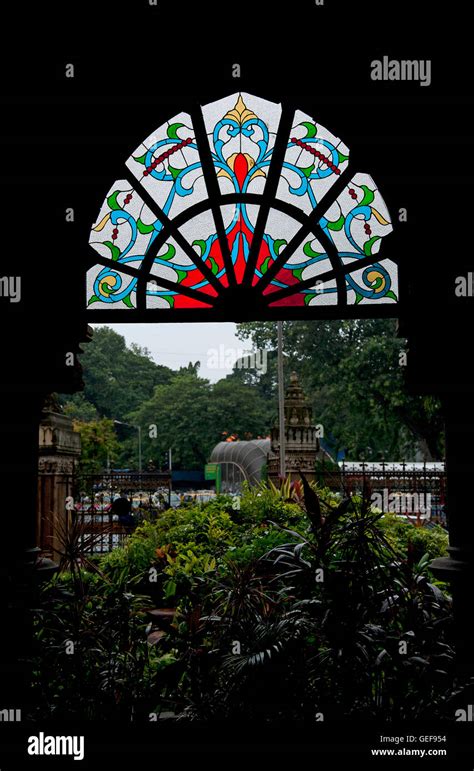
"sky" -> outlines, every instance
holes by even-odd
[[[107,325],[124,337],[128,346],[133,342],[149,349],[152,359],[157,363],[175,369],[200,360],[201,364],[199,371],[200,376],[215,382],[231,373],[233,362],[243,354],[251,351],[250,342],[239,340],[236,336],[236,323],[218,323],[168,324],[111,324]],[[105,325],[91,324],[95,329]]]

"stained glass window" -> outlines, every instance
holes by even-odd
[[[324,317],[330,306],[356,316],[360,307],[390,306],[398,301],[397,259],[382,247],[382,239],[392,231],[388,210],[372,177],[351,167],[350,152],[344,142],[308,115],[248,94],[238,93],[202,107],[191,114],[182,112],[169,119],[138,146],[127,160],[120,179],[110,187],[91,230],[89,242],[96,254],[87,273],[87,306],[94,318],[100,318],[102,310],[153,311],[170,320],[186,319],[188,312],[198,310],[203,318],[271,317],[272,310],[289,319],[297,308],[306,309],[309,315]]]

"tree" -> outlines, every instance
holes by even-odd
[[[79,465],[79,470],[81,474],[99,474],[106,468],[109,460],[111,464],[118,455],[120,448],[115,432],[113,421],[105,418],[86,422],[78,420],[73,421],[74,430],[80,434],[81,442],[81,457]]]
[[[100,417],[96,407],[86,399],[83,392],[73,393],[64,406],[64,414],[73,419],[84,422],[97,420]]]
[[[286,357],[285,369],[287,378],[293,369],[297,371],[313,407],[315,422],[322,423],[326,431],[334,436],[338,448],[345,448],[350,457],[378,461],[382,456],[398,459],[413,457],[417,448],[422,450],[427,460],[443,458],[442,418],[438,402],[430,397],[413,396],[408,393],[403,381],[403,368],[400,363],[405,341],[396,337],[396,329],[394,320],[297,321],[284,323],[284,346]],[[274,351],[276,347],[276,326],[273,322],[255,323],[239,324],[238,334],[241,339],[250,339],[255,347]],[[268,356],[269,368],[264,381],[266,388],[276,389],[275,357]]]
[[[99,426],[106,427],[101,418],[108,418],[113,427],[113,419],[142,428],[144,464],[152,461],[156,468],[162,467],[164,456],[170,446],[173,450],[173,467],[190,469],[201,468],[207,461],[213,446],[225,436],[234,433],[243,438],[267,435],[277,403],[263,388],[257,389],[258,374],[245,370],[238,370],[227,378],[213,385],[199,376],[199,361],[191,362],[176,372],[153,362],[148,351],[134,344],[128,349],[124,338],[108,327],[97,328],[81,359],[84,373],[85,388],[83,394],[61,395],[65,413],[76,419],[84,439],[84,455],[83,470],[93,473],[106,463],[106,456],[99,449]],[[124,426],[122,430],[117,429],[119,441],[114,452],[109,453],[111,462],[121,467],[138,467],[137,430]]]
[[[85,387],[84,392],[84,400],[95,407],[99,415],[125,421],[127,415],[134,410],[145,400],[150,398],[156,385],[169,382],[173,372],[169,368],[155,363],[151,358],[148,350],[135,344],[128,348],[123,337],[107,326],[95,329],[92,341],[84,347],[84,352],[81,357]],[[63,395],[62,400],[65,405],[75,401],[74,397]]]
[[[267,399],[265,395],[260,393],[254,383],[247,384],[230,375],[228,377],[215,383],[212,389],[212,398],[209,408],[209,417],[211,424],[220,427],[219,438],[222,438],[222,432],[234,433],[241,439],[248,439],[264,437],[268,434],[276,416],[277,410],[277,402],[273,399]]]
[[[228,434],[237,433],[241,439],[267,435],[270,421],[269,416],[272,408],[252,386],[248,386],[229,378],[211,385],[208,380],[199,377],[194,370],[182,368],[169,383],[156,387],[152,398],[142,404],[140,408],[130,415],[130,421],[142,427],[144,457],[154,460],[158,465],[165,451],[171,446],[173,454],[173,467],[187,469],[201,469],[208,460],[212,448]]]

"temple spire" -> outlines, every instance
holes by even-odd
[[[315,479],[315,466],[317,459],[324,454],[320,447],[318,435],[318,427],[313,423],[312,408],[300,384],[297,373],[293,371],[290,376],[290,383],[286,390],[284,399],[286,475],[297,479],[301,470],[309,480]],[[268,463],[268,475],[274,480],[281,476],[279,472],[280,464],[280,428],[277,420],[271,432],[271,450]]]

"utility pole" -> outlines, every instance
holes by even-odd
[[[278,320],[277,325],[278,338],[277,357],[278,387],[279,421],[279,441],[280,453],[279,457],[280,473],[281,478],[285,478],[286,474],[286,452],[285,429],[284,394],[284,380],[283,357],[283,322]]]
[[[142,469],[142,443],[141,426],[139,425],[135,427],[138,429],[138,443],[139,458],[138,460],[139,472],[141,475]]]
[[[168,456],[169,476],[168,499],[169,506],[171,509],[171,503],[172,481],[172,450],[171,446],[168,450]]]
[[[140,425],[136,425],[130,424],[126,422],[113,419],[114,424],[121,425],[137,429],[138,433],[138,468],[140,475],[142,471],[142,434]]]

